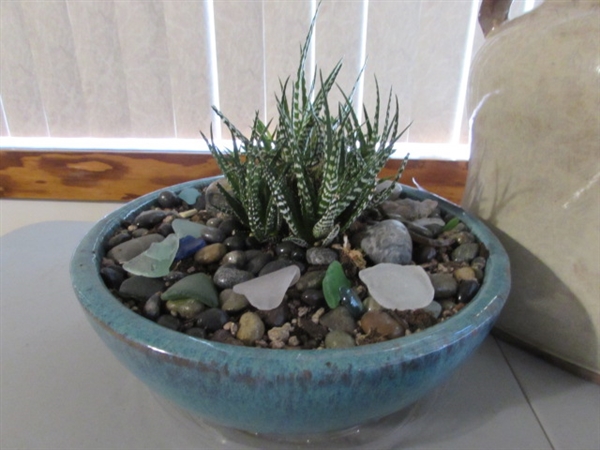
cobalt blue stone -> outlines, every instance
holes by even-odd
[[[206,242],[201,238],[195,238],[192,236],[185,236],[179,240],[179,247],[175,257],[174,261],[178,261],[193,255],[202,248],[206,246]]]
[[[122,219],[130,219],[156,201],[159,191],[144,196],[129,203],[98,222],[81,242],[72,260],[71,273],[74,290],[92,326],[118,359],[153,390],[207,422],[252,432],[292,435],[306,435],[345,429],[384,417],[406,407],[443,382],[480,344],[489,332],[504,304],[510,288],[509,260],[500,243],[482,223],[456,206],[424,192],[403,185],[403,192],[413,199],[435,198],[443,210],[460,218],[486,246],[490,254],[481,288],[471,301],[458,315],[425,331],[391,341],[345,349],[305,350],[277,350],[243,347],[202,340],[160,326],[129,310],[113,297],[103,282],[99,270],[106,241],[117,229]],[[203,187],[216,179],[212,178],[186,183],[172,188],[176,191],[189,187]]]

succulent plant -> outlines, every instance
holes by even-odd
[[[397,98],[393,99],[391,89],[382,115],[379,88],[376,80],[376,109],[370,117],[364,105],[362,122],[356,114],[352,100],[356,85],[348,96],[340,89],[343,99],[334,111],[330,108],[328,96],[342,67],[341,60],[326,77],[317,68],[308,84],[305,67],[316,19],[316,13],[301,51],[295,80],[280,82],[281,93],[276,97],[279,116],[275,127],[270,131],[271,122],[265,124],[256,113],[249,137],[245,136],[222,112],[212,107],[231,133],[232,149],[222,150],[215,142],[211,131],[210,139],[202,134],[211,152],[229,183],[231,190],[220,188],[229,206],[228,211],[250,229],[255,238],[260,241],[289,239],[301,245],[327,245],[343,232],[368,208],[376,205],[387,197],[400,177],[407,161],[408,154],[387,188],[375,189],[381,181],[376,177],[394,151],[394,145],[408,127],[399,131],[399,110]]]

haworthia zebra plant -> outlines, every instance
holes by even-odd
[[[295,80],[282,82],[280,95],[276,98],[279,118],[273,131],[256,115],[248,138],[218,110],[214,109],[232,135],[233,148],[223,152],[215,143],[211,133],[211,139],[202,134],[231,187],[230,192],[220,187],[230,207],[227,212],[234,214],[252,233],[259,241],[290,239],[301,245],[327,245],[348,228],[364,210],[383,201],[393,188],[393,183],[385,189],[376,189],[378,182],[377,176],[394,150],[394,145],[406,130],[398,130],[399,113],[397,98],[393,105],[390,91],[384,117],[381,117],[379,89],[377,85],[375,111],[371,117],[363,105],[364,120],[360,121],[353,107],[351,95],[347,96],[342,92],[343,100],[333,112],[329,107],[328,96],[342,67],[341,61],[326,78],[316,70],[311,82],[307,85],[305,67],[316,18],[315,14],[300,55],[300,61]],[[406,157],[392,181],[397,182],[407,162]]]

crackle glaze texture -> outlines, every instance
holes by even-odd
[[[485,226],[456,206],[440,200],[441,206],[462,219],[487,247],[490,253],[484,282],[478,294],[460,314],[441,324],[414,335],[391,341],[349,349],[323,350],[276,350],[240,347],[197,339],[162,327],[126,309],[105,287],[98,272],[103,253],[103,245],[122,219],[129,218],[147,207],[159,195],[155,192],[133,201],[103,219],[93,227],[76,250],[71,267],[74,290],[95,330],[120,361],[153,390],[208,422],[254,432],[282,434],[310,434],[344,429],[386,416],[409,405],[448,378],[450,373],[480,344],[491,328],[507,297],[510,285],[508,258],[501,245]],[[172,187],[176,192],[187,186],[207,185],[213,178]],[[431,198],[431,195],[404,187],[413,198]]]
[[[600,338],[600,2],[595,0],[582,1],[548,1],[531,13],[502,25],[490,35],[475,60],[470,79],[469,107],[471,114],[472,151],[463,206],[486,221],[497,234],[510,256],[513,270],[513,290],[498,323],[500,329],[542,351],[600,375],[599,352]]]

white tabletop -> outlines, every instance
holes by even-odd
[[[571,375],[516,348],[488,336],[479,350],[438,389],[411,407],[376,424],[370,424],[352,432],[310,442],[277,442],[235,431],[216,429],[194,420],[157,397],[122,366],[102,343],[86,320],[71,289],[68,271],[71,252],[92,223],[60,221],[39,223],[20,228],[0,238],[0,284],[1,380],[0,445],[2,449],[283,449],[287,448],[438,449],[535,449],[600,450],[600,387]]]

